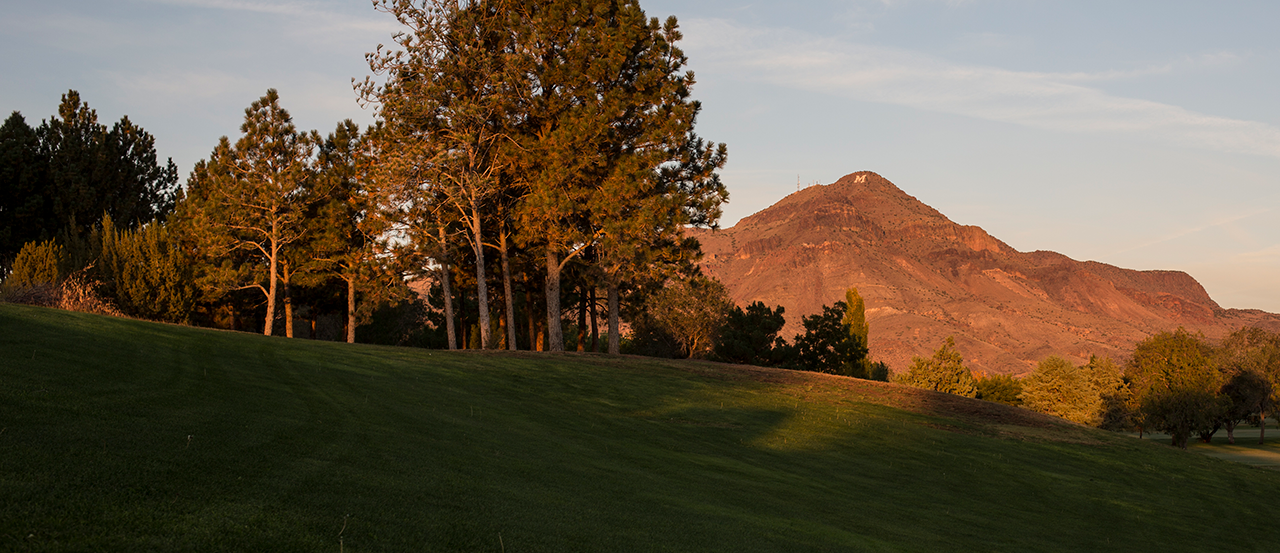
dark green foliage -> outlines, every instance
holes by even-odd
[[[26,242],[57,237],[64,242],[84,241],[98,226],[105,214],[125,228],[134,228],[154,219],[164,219],[172,209],[178,192],[176,165],[170,160],[162,166],[158,161],[152,136],[125,117],[109,129],[98,122],[97,115],[73,89],[63,96],[58,115],[45,121],[36,130],[29,127],[19,113],[14,112],[0,129],[0,269],[7,269],[18,249]]]
[[[984,375],[976,378],[976,398],[983,400],[1015,406],[1022,405],[1021,395],[1023,391],[1022,382],[1013,376],[1005,374],[997,374],[988,376]]]
[[[392,304],[384,303],[377,309],[364,318],[367,321],[360,325],[357,335],[360,343],[436,349],[444,349],[447,344],[443,322],[443,314],[427,307],[422,300],[415,299]]]
[[[154,221],[133,230],[117,229],[108,216],[96,236],[100,237],[100,257],[95,266],[95,274],[100,282],[105,296],[112,301],[125,314],[141,318],[179,323],[189,323],[199,295],[195,284],[192,260],[180,247],[179,242],[165,223]]]
[[[726,362],[764,366],[778,366],[784,361],[782,357],[787,349],[786,341],[777,336],[785,324],[784,309],[781,305],[772,310],[762,302],[752,302],[744,311],[741,307],[736,306],[729,312],[715,348],[715,357]]]
[[[868,364],[869,369],[867,379],[872,380],[886,382],[890,380],[891,373],[887,364],[882,361],[873,361]]]
[[[0,128],[0,279],[10,270],[15,255],[26,243],[54,237],[45,227],[47,214],[45,210],[45,184],[48,168],[47,161],[39,154],[39,139],[36,131],[29,126],[19,112],[13,112]]]
[[[1231,420],[1245,410],[1257,411],[1249,416],[1250,420],[1259,419],[1268,415],[1275,416],[1277,407],[1280,403],[1280,334],[1257,328],[1242,328],[1225,337],[1219,352],[1219,362],[1230,381],[1239,378],[1243,380],[1230,386],[1224,385],[1223,393],[1228,395],[1232,406],[1224,420],[1230,440],[1234,440],[1233,430],[1236,424]],[[1271,394],[1261,394],[1261,389],[1270,386]],[[1259,444],[1263,443],[1265,436],[1260,434]],[[1255,405],[1254,394],[1260,394]],[[1242,373],[1251,373],[1247,377]]]
[[[1138,343],[1126,370],[1126,378],[1132,385],[1136,422],[1139,426],[1167,433],[1175,446],[1185,449],[1192,432],[1209,432],[1217,424],[1226,408],[1225,402],[1218,394],[1222,379],[1214,358],[1214,352],[1201,336],[1180,328],[1173,332],[1162,332]]]
[[[1230,372],[1227,380],[1219,391],[1225,400],[1220,422],[1228,429],[1229,443],[1234,444],[1234,429],[1238,424],[1263,413],[1275,391],[1272,382],[1264,375],[1254,370],[1238,368]]]
[[[6,265],[21,244],[27,241],[61,236],[64,240],[84,238],[96,228],[105,214],[112,217],[120,227],[134,228],[154,219],[164,219],[172,209],[178,191],[176,166],[170,160],[162,166],[158,161],[153,136],[124,117],[109,129],[98,122],[97,115],[73,89],[63,96],[58,115],[45,121],[36,129],[31,129],[16,111],[0,130],[0,212],[0,265]]]
[[[733,305],[722,283],[712,278],[695,276],[668,282],[666,286],[649,296],[644,303],[644,310],[633,324],[633,332],[646,332],[651,336],[647,338],[637,336],[633,341],[633,347],[650,349],[659,354],[672,342],[677,346],[675,357],[705,358],[711,354]]]
[[[829,373],[860,378],[869,378],[865,361],[868,353],[867,347],[860,337],[852,333],[849,325],[845,323],[848,307],[842,300],[830,306],[824,306],[821,314],[803,317],[802,322],[805,333],[796,337],[794,342],[795,355],[792,367],[801,370]]]

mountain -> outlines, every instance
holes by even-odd
[[[806,188],[725,230],[692,230],[703,246],[702,271],[720,279],[740,306],[756,301],[786,307],[787,326],[781,334],[789,340],[802,330],[800,317],[820,312],[822,306],[842,300],[846,289],[855,286],[866,300],[872,357],[902,371],[914,356],[928,356],[950,335],[972,369],[996,373],[1025,374],[1046,356],[1057,354],[1079,364],[1096,354],[1122,360],[1137,342],[1157,332],[1182,327],[1216,338],[1244,325],[1280,330],[1280,315],[1254,310],[1224,309],[1214,302],[1194,277],[1179,271],[1136,271],[1090,261],[1081,262],[1051,251],[1019,252],[978,227],[956,224],[877,174],[859,171],[830,184]]]

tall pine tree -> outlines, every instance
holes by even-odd
[[[243,263],[236,265],[211,265],[209,283],[224,290],[255,289],[262,293],[266,307],[263,333],[271,336],[276,319],[282,263],[287,250],[306,236],[308,208],[325,194],[316,192],[312,164],[316,143],[315,137],[297,131],[289,113],[279,105],[279,95],[275,89],[269,89],[266,94],[246,109],[241,138],[233,145],[223,136],[208,161],[198,163],[188,184],[188,195],[182,210],[186,229],[198,237],[206,256],[217,260],[238,249],[248,254]]]

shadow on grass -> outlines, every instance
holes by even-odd
[[[522,353],[426,351],[291,340],[0,306],[0,550],[60,550],[630,551],[955,550],[1015,551],[1255,549],[1280,538],[1274,529],[1247,535],[1225,528],[1188,525],[1209,504],[1246,519],[1275,517],[1280,478],[1136,441],[1056,439],[1058,431],[1092,433],[998,406],[878,383],[811,374],[693,362]]]

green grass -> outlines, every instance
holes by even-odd
[[[1210,443],[1204,443],[1193,435],[1188,447],[1190,451],[1257,467],[1280,471],[1280,429],[1273,420],[1267,419],[1266,436],[1269,438],[1259,445],[1260,428],[1245,425],[1235,428],[1235,444],[1229,444],[1225,429],[1221,430],[1214,435]],[[1157,433],[1146,433],[1142,438],[1169,444],[1170,435]],[[1130,436],[1139,436],[1131,433]]]
[[[263,337],[0,304],[0,550],[9,551],[763,551],[1271,551],[1280,540],[1280,473],[1062,423],[1017,409],[845,378],[702,363],[594,356],[425,351]]]

